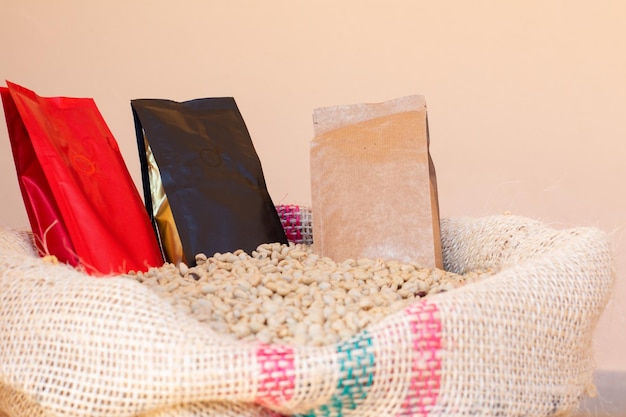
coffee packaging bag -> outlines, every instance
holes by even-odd
[[[261,164],[243,119],[234,99],[230,97],[217,98],[204,98],[182,102],[160,99],[139,99],[131,101],[141,164],[145,204],[151,218],[165,257],[168,262],[195,265],[195,254],[202,253],[211,256],[218,252],[224,253],[242,249],[249,254],[263,243],[287,243],[284,229],[267,189]]]
[[[31,227],[39,251],[42,256],[78,267],[90,274],[98,276],[123,273],[131,270],[144,271],[163,264],[161,252],[139,193],[133,182],[116,142],[92,98],[43,97],[15,83],[7,82],[7,87],[0,87],[10,141],[20,188]]]
[[[348,259],[369,258],[395,259],[404,262],[414,262],[423,267],[442,267],[439,211],[435,170],[430,154],[426,103],[423,96],[413,95],[381,103],[315,108],[313,117],[315,136],[311,144],[311,176],[314,252],[341,261]]]

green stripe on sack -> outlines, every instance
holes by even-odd
[[[373,372],[375,364],[375,358],[372,347],[372,338],[366,330],[337,346],[337,353],[339,369],[339,379],[335,393],[328,403],[299,416],[300,417],[342,417],[345,410],[355,409],[367,396],[367,388],[373,384]]]

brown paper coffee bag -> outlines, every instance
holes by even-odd
[[[311,144],[311,174],[314,251],[319,254],[340,261],[365,257],[370,258],[395,259],[404,262],[417,262],[420,266],[442,268],[440,229],[436,176],[430,155],[426,105],[423,96],[413,95],[382,103],[321,108],[314,111],[315,137]]]

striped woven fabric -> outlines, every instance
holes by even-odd
[[[505,215],[479,218],[452,218],[441,221],[445,269],[459,273],[479,268],[492,268],[499,271],[490,278],[415,302],[340,344],[312,347],[235,342],[224,338],[174,307],[134,280],[121,277],[95,279],[66,266],[50,264],[35,255],[28,233],[0,228],[0,416],[24,417],[43,416],[178,416],[362,416],[563,416],[575,409],[591,385],[593,369],[592,334],[610,295],[614,279],[610,240],[606,233],[592,227],[556,230],[524,217]]]
[[[312,220],[312,216],[311,209],[305,206],[291,205],[285,205],[281,204],[276,206],[276,209],[286,234],[288,241],[297,244],[305,244],[309,245],[313,243]]]

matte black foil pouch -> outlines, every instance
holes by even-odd
[[[195,265],[195,254],[202,253],[211,256],[217,253],[231,252],[240,249],[250,253],[263,243],[287,243],[287,238],[275,207],[267,190],[261,164],[244,121],[234,99],[230,97],[199,99],[183,102],[160,99],[131,99],[141,165],[145,204],[166,260],[176,264],[184,262],[188,265]]]

